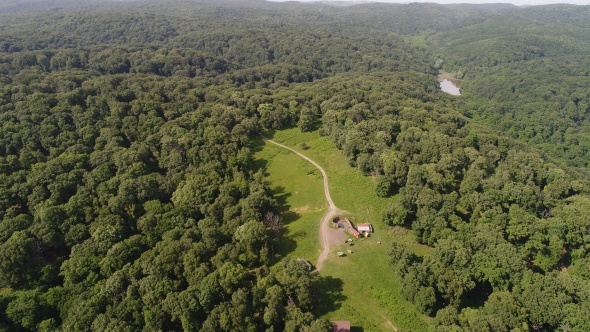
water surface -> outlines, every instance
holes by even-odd
[[[441,83],[440,81],[440,86],[442,91],[448,93],[452,95],[460,95],[460,89],[450,81],[446,79],[444,79]]]

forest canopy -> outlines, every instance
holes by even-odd
[[[589,6],[546,6],[523,8],[506,5],[397,5],[371,4],[347,7],[258,1],[19,2],[2,0],[0,6],[0,331],[117,331],[121,330],[250,331],[327,331],[330,323],[316,315],[321,275],[308,273],[306,264],[275,255],[281,234],[271,222],[281,209],[262,170],[253,160],[252,142],[266,132],[295,126],[330,138],[352,166],[374,180],[375,193],[392,201],[381,214],[384,224],[411,229],[419,242],[432,248],[426,256],[419,256],[400,243],[391,248],[391,276],[402,279],[403,295],[432,320],[436,331],[589,331],[586,314],[590,308],[590,212],[588,52],[590,45]],[[436,76],[440,69],[461,77],[462,97],[452,97],[439,91]]]

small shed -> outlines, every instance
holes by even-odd
[[[356,238],[360,238],[362,235],[357,230],[352,227],[351,227],[347,229],[349,233],[356,237]]]
[[[338,216],[332,219],[332,227],[337,228],[344,228],[346,227],[346,223],[349,222],[347,218]]]
[[[350,326],[350,321],[334,321],[332,322],[333,332],[350,332],[351,327]]]
[[[313,267],[312,266],[310,262],[303,258],[298,258],[295,260],[305,263],[308,269],[308,271],[311,271]]]
[[[357,226],[358,231],[361,232],[372,233],[373,231],[372,225],[369,223],[359,223]]]

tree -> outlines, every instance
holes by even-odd
[[[393,203],[389,205],[387,209],[384,212],[383,220],[388,224],[392,226],[405,226],[408,216],[408,212],[399,199]]]
[[[375,188],[375,192],[378,196],[383,197],[388,197],[391,193],[392,187],[392,183],[390,179],[388,177],[379,175],[377,178],[377,182]]]
[[[307,310],[311,308],[313,297],[311,291],[312,279],[308,271],[307,265],[303,262],[292,259],[287,259],[282,262],[282,270],[275,276],[281,285],[285,294],[288,299],[288,303],[295,305],[303,310]]]
[[[9,287],[18,288],[22,286],[33,279],[35,264],[37,260],[35,251],[36,241],[27,231],[18,231],[13,233],[11,237],[5,242],[0,245],[0,284],[4,287]]]
[[[6,316],[18,326],[20,326],[25,329],[32,330],[36,328],[37,324],[41,321],[42,311],[40,304],[39,293],[32,291],[19,294],[12,302],[10,302],[6,308]]]
[[[495,292],[490,295],[483,308],[482,313],[488,317],[487,319],[488,323],[493,331],[511,331],[522,327],[526,319],[526,315],[524,310],[518,302],[514,298],[512,294],[508,292]]]
[[[306,132],[311,131],[314,127],[317,120],[317,116],[313,110],[307,107],[302,107],[301,111],[299,113],[299,119],[297,123],[297,125],[301,131],[302,132]]]
[[[564,317],[564,309],[566,304],[571,303],[571,297],[563,291],[562,287],[558,284],[554,277],[550,275],[542,275],[534,272],[526,271],[521,282],[514,291],[516,300],[521,303],[526,312],[530,325],[536,329],[547,327],[548,328],[557,328]]]
[[[438,241],[438,244],[425,261],[431,274],[436,277],[434,283],[438,292],[452,305],[458,306],[460,304],[462,295],[475,287],[472,275],[468,268],[471,260],[471,255],[468,249],[463,246],[460,242],[452,240],[444,240]]]
[[[238,227],[234,235],[235,240],[241,245],[241,255],[240,255],[242,263],[247,265],[251,265],[258,261],[260,257],[260,252],[267,242],[267,236],[266,229],[263,223],[256,221],[250,221],[239,227]]]
[[[275,239],[279,239],[280,237],[280,233],[282,225],[282,218],[278,215],[276,215],[272,212],[270,211],[265,214],[264,223],[267,227],[269,227],[274,234],[275,235]]]
[[[436,305],[436,295],[434,289],[431,287],[421,287],[415,295],[414,298],[414,303],[421,312],[428,315],[432,314],[434,306]]]

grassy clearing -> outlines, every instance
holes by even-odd
[[[372,237],[355,241],[353,247],[343,244],[332,251],[321,272],[323,279],[321,301],[317,314],[332,320],[350,320],[355,331],[426,331],[429,326],[429,319],[420,314],[400,293],[400,284],[389,264],[389,243],[401,242],[421,256],[429,249],[414,242],[413,234],[405,229],[388,227],[382,223],[380,216],[382,210],[391,202],[392,198],[385,199],[375,196],[373,180],[348,165],[345,157],[334,146],[329,138],[321,137],[316,133],[302,133],[296,128],[276,132],[271,135],[274,140],[298,150],[322,165],[329,176],[331,194],[336,206],[349,212],[347,216],[357,222],[369,221],[376,229]],[[322,190],[321,176],[312,166],[293,154],[270,144],[263,144],[254,157],[261,162],[266,162],[266,171],[275,191],[287,208],[288,222],[286,226],[282,255],[292,257],[306,257],[314,264],[320,249],[318,224],[327,207]],[[350,249],[354,252],[342,258],[337,257],[336,251],[346,252]],[[305,143],[306,149],[302,148],[301,143]]]
[[[284,209],[281,213],[285,225],[281,234],[281,243],[276,253],[278,259],[285,257],[297,258],[302,257],[315,264],[321,247],[319,239],[319,223],[328,206],[325,201],[321,174],[314,166],[292,153],[271,144],[264,144],[263,139],[255,141],[256,149],[255,158],[260,167],[264,167],[275,197],[279,200]]]
[[[461,83],[461,79],[456,78],[456,73],[451,73],[444,71],[441,70],[438,75],[437,78],[438,81],[441,82],[446,79],[446,80],[450,81],[456,85],[458,85]]]
[[[356,217],[368,221],[373,222],[380,219],[380,213],[387,205],[392,200],[378,197],[374,194],[374,185],[371,178],[364,176],[358,171],[350,167],[346,159],[339,150],[336,149],[330,138],[318,136],[317,132],[306,133],[302,133],[296,128],[279,131],[274,133],[273,140],[286,145],[306,155],[321,165],[328,174],[331,196],[338,208],[351,212]],[[306,149],[301,149],[301,143],[305,143]]]
[[[362,327],[364,331],[424,331],[428,330],[428,320],[415,309],[413,305],[404,299],[400,292],[400,283],[392,269],[389,265],[388,244],[394,241],[408,242],[408,234],[400,233],[393,230],[380,230],[381,235],[354,241],[354,245],[350,246],[343,244],[335,251],[347,252],[346,257],[339,258],[334,255],[324,263],[324,268],[321,273],[343,281],[342,293],[346,298],[331,312],[324,316],[331,320],[346,319],[351,321],[353,325]],[[350,254],[347,253],[349,249],[354,252]]]

